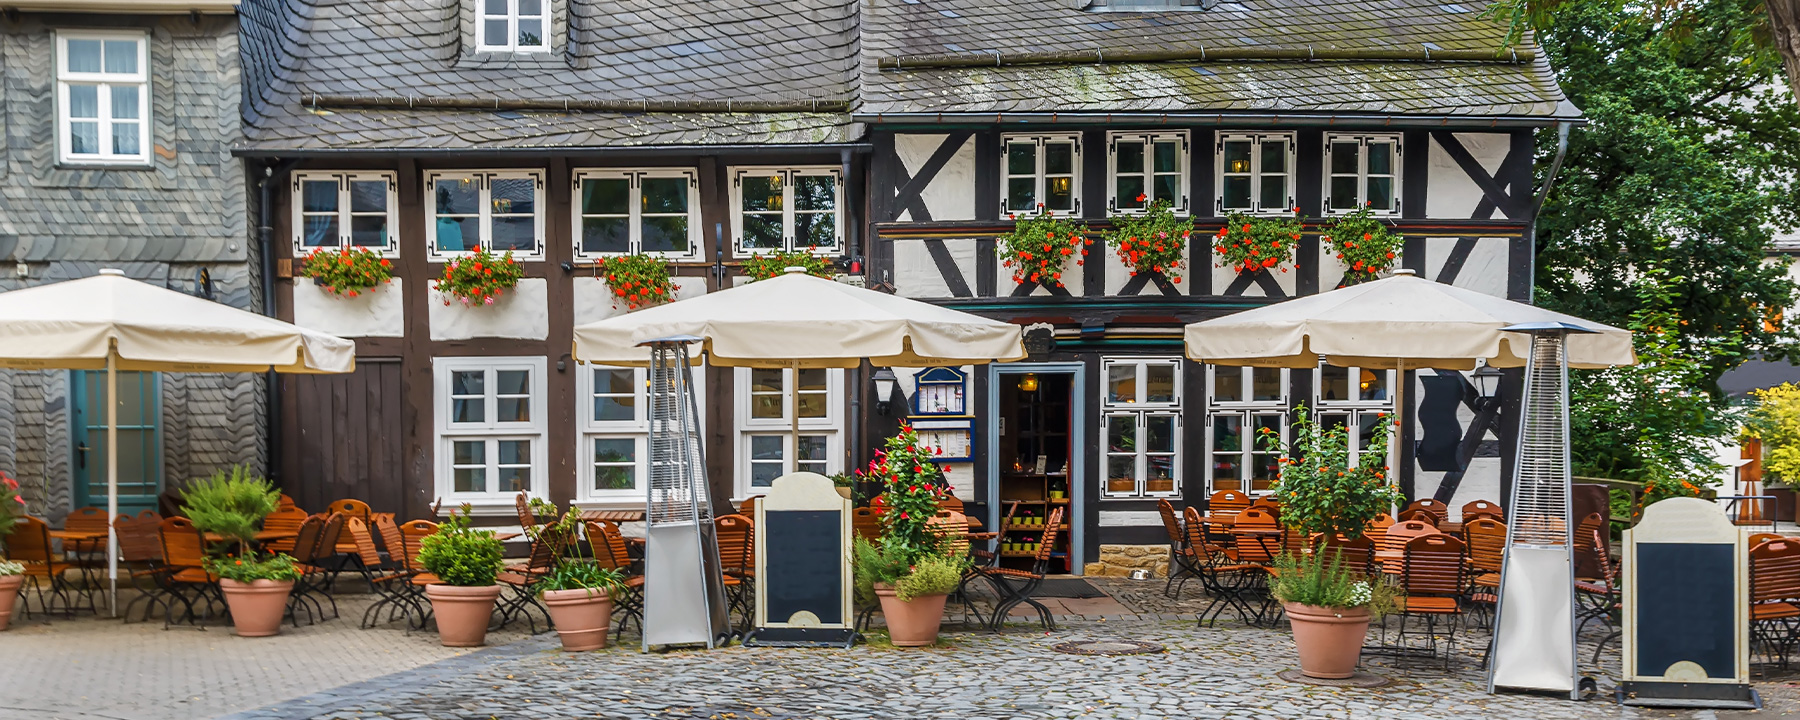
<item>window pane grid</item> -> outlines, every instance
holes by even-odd
[[[110,161],[149,162],[146,114],[149,105],[147,75],[143,56],[147,51],[147,42],[140,37],[128,38],[81,37],[58,35],[59,57],[57,68],[59,84],[58,116],[61,138],[61,158],[65,161]]]
[[[1079,207],[1079,146],[1076,138],[1065,136],[1014,136],[1003,138],[1002,178],[1003,210],[1015,216],[1036,214],[1041,209],[1056,215],[1072,215]]]
[[[1392,135],[1363,136],[1359,135],[1336,135],[1327,137],[1327,177],[1326,181],[1327,211],[1335,213],[1349,212],[1365,206],[1377,214],[1393,214],[1398,208],[1397,184],[1399,179],[1397,165],[1400,152],[1399,138]]]
[[[784,168],[780,169],[755,168],[734,171],[735,219],[738,224],[736,251],[741,255],[753,255],[765,250],[809,251],[819,255],[841,255],[840,209],[842,204],[840,176],[836,170]]]
[[[575,251],[580,257],[597,257],[633,253],[646,253],[675,258],[691,257],[697,251],[692,232],[698,225],[690,192],[695,176],[687,171],[589,171],[577,174],[577,199],[574,217],[577,236]]]
[[[478,23],[478,48],[487,51],[541,51],[548,49],[546,6],[545,0],[480,0]]]
[[[1245,135],[1227,136],[1220,141],[1218,207],[1223,213],[1232,211],[1273,214],[1289,212],[1293,206],[1293,137],[1287,134],[1272,135]]]
[[[432,254],[439,257],[456,255],[484,248],[495,254],[510,252],[530,258],[541,254],[541,208],[542,174],[538,172],[465,172],[433,174],[429,177],[428,238]]]

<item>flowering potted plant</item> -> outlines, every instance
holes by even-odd
[[[1232,267],[1239,274],[1279,268],[1284,273],[1288,271],[1295,247],[1301,238],[1302,230],[1299,208],[1295,208],[1291,218],[1248,217],[1237,213],[1231,214],[1214,238],[1213,249],[1219,257],[1219,267]]]
[[[1397,488],[1387,482],[1386,454],[1394,422],[1383,413],[1371,432],[1360,462],[1353,463],[1346,427],[1322,427],[1303,404],[1296,408],[1292,443],[1283,443],[1279,433],[1264,427],[1256,440],[1263,450],[1279,454],[1279,477],[1271,492],[1282,503],[1281,522],[1291,530],[1309,536],[1321,533],[1330,543],[1340,536],[1352,540],[1362,536],[1368,523],[1404,498]],[[1347,678],[1355,669],[1372,612],[1385,609],[1379,604],[1381,589],[1361,584],[1336,562],[1337,553],[1317,553],[1310,559],[1288,558],[1271,590],[1283,604],[1293,627],[1303,675],[1326,678]]]
[[[377,253],[363,248],[347,248],[340,250],[315,249],[303,259],[303,274],[313,280],[315,284],[336,296],[358,297],[362,293],[392,281],[392,262]]]
[[[291,558],[285,555],[260,556],[253,548],[258,526],[278,505],[280,493],[269,481],[251,474],[247,465],[238,465],[228,471],[217,471],[209,478],[195,480],[182,490],[182,511],[199,531],[222,536],[236,546],[236,553],[210,555],[205,561],[206,571],[217,575],[237,634],[241,637],[263,637],[277,634],[294,584],[299,576]]]
[[[503,564],[503,545],[492,530],[472,530],[469,519],[472,507],[465,503],[460,512],[452,512],[433,534],[424,537],[421,541],[420,561],[427,571],[437,576],[441,583],[426,585],[425,592],[430,601],[440,634],[440,643],[447,647],[472,647],[483,645],[495,603],[502,590],[496,581]]]
[[[625,588],[624,576],[615,569],[601,566],[594,557],[584,556],[579,540],[582,522],[579,511],[571,507],[556,521],[526,529],[526,533],[534,542],[553,541],[560,546],[558,563],[535,585],[566,651],[575,652],[603,649],[606,645],[614,603],[613,594]],[[548,502],[534,498],[530,501],[534,514],[555,516],[556,508]]]
[[[1183,257],[1192,228],[1192,220],[1175,218],[1168,200],[1156,200],[1141,215],[1119,216],[1112,218],[1112,230],[1105,233],[1106,240],[1134,277],[1141,272],[1153,272],[1164,275],[1172,282],[1179,283],[1181,270],[1186,261]],[[1140,194],[1137,201],[1142,202],[1146,197]]]
[[[0,549],[4,549],[5,540],[14,530],[20,515],[25,507],[25,502],[19,491],[19,483],[4,472],[0,472]],[[8,627],[12,610],[24,579],[24,566],[19,563],[6,561],[4,553],[0,553],[0,632]]]
[[[1012,269],[1014,283],[1019,284],[1036,283],[1046,286],[1063,287],[1062,276],[1072,258],[1077,266],[1084,264],[1088,246],[1093,244],[1070,220],[1053,216],[1040,202],[1037,215],[1024,218],[1009,214],[1008,218],[1016,221],[1014,230],[998,237],[996,250],[1004,266]]]
[[[791,252],[780,250],[761,252],[747,259],[743,264],[744,273],[750,277],[752,282],[770,279],[782,275],[788,267],[803,267],[808,275],[832,280],[836,274],[836,267],[830,259],[815,254],[817,248],[809,246],[806,251]]]
[[[595,260],[595,273],[603,278],[615,297],[613,304],[616,309],[621,301],[631,310],[672,301],[675,288],[667,261],[659,257],[642,253]]]
[[[860,595],[878,598],[894,646],[924,646],[936,643],[947,595],[959,585],[967,561],[947,556],[940,536],[928,527],[946,493],[943,469],[932,460],[936,451],[919,445],[917,433],[910,425],[903,423],[898,434],[889,439],[870,466],[869,475],[883,482],[884,492],[872,502],[880,513],[882,532],[876,543],[858,539],[855,551],[855,575]]]
[[[523,269],[509,250],[504,256],[497,256],[482,248],[467,256],[452,259],[444,264],[442,274],[436,282],[436,290],[460,300],[467,306],[492,305],[507,290],[515,287],[523,276]]]
[[[1347,266],[1346,279],[1353,284],[1373,279],[1391,267],[1403,242],[1403,236],[1389,231],[1386,225],[1374,217],[1367,205],[1338,218],[1321,231],[1321,239],[1330,251]]]

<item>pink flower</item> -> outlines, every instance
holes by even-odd
[[[491,306],[494,302],[494,297],[489,297],[485,299],[485,304]]]

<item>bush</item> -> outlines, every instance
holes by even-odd
[[[207,558],[205,563],[207,571],[226,579],[247,583],[260,580],[290,581],[299,579],[300,574],[291,557],[284,554],[277,554],[261,561],[253,557],[243,558],[229,556],[222,558]]]
[[[1283,504],[1280,519],[1290,529],[1305,533],[1340,534],[1352,540],[1362,535],[1369,521],[1403,501],[1403,495],[1387,481],[1386,459],[1394,422],[1383,414],[1368,438],[1367,449],[1362,452],[1359,465],[1351,467],[1348,435],[1345,427],[1322,427],[1303,404],[1296,407],[1296,420],[1291,424],[1293,442],[1283,443],[1279,435],[1265,428],[1257,439],[1262,450],[1281,453],[1280,476],[1271,493]]]
[[[895,584],[896,596],[903,601],[910,601],[918,597],[947,594],[955,590],[960,583],[965,567],[963,561],[940,556],[931,556],[922,559],[912,567],[911,572],[898,580]]]
[[[453,513],[439,527],[437,532],[422,538],[420,560],[427,571],[438,576],[447,585],[463,587],[484,587],[494,585],[503,564],[503,544],[492,531],[470,529],[468,515],[472,508],[464,504],[461,513]]]
[[[1340,557],[1334,553],[1317,553],[1297,559],[1287,554],[1277,559],[1277,572],[1271,577],[1270,588],[1273,595],[1281,601],[1328,608],[1367,608],[1373,616],[1379,617],[1397,610],[1395,592],[1390,586],[1361,579],[1348,569],[1341,566]]]
[[[263,519],[275,510],[279,503],[280,493],[269,481],[253,475],[247,464],[216,472],[209,478],[191,481],[182,491],[182,511],[200,531],[214,533],[232,539],[240,546],[240,555],[249,556],[249,548]]]

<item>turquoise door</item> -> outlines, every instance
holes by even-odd
[[[119,512],[129,514],[157,507],[157,496],[161,492],[160,379],[155,372],[117,372],[119,399],[118,412]],[[102,371],[73,371],[71,375],[71,434],[73,446],[74,494],[76,507],[92,506],[104,508],[107,502],[107,425],[106,406],[107,374]]]

